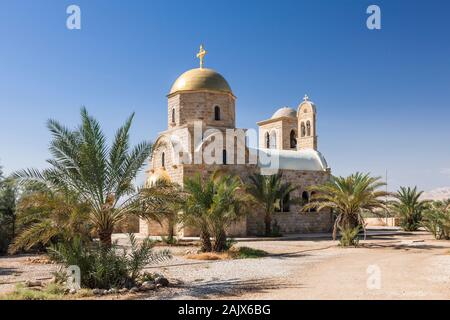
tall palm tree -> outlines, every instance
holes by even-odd
[[[333,239],[336,239],[337,230],[341,228],[346,231],[359,225],[364,228],[364,221],[362,215],[363,212],[375,212],[376,210],[384,207],[384,203],[382,199],[387,193],[378,189],[386,184],[381,182],[379,177],[372,177],[368,174],[363,174],[358,172],[347,177],[332,177],[327,183],[310,187],[309,190],[312,191],[310,202],[303,207],[304,212],[314,208],[318,211],[328,208],[334,211],[337,215],[333,229]]]
[[[422,213],[427,207],[429,201],[425,201],[419,200],[424,191],[418,191],[416,186],[415,188],[408,187],[401,187],[394,196],[396,200],[390,202],[390,208],[400,219],[401,226],[407,231],[414,231],[418,229],[420,225],[422,218]]]
[[[107,247],[111,247],[111,237],[114,226],[129,215],[138,213],[137,203],[133,197],[136,193],[133,181],[152,151],[152,144],[147,142],[138,143],[134,148],[130,148],[129,133],[134,114],[130,116],[122,127],[117,130],[115,137],[111,146],[107,145],[106,138],[98,122],[88,114],[84,106],[81,110],[81,124],[76,130],[71,130],[54,120],[48,120],[47,125],[52,135],[52,140],[49,148],[53,158],[47,161],[51,167],[42,171],[34,169],[23,170],[15,173],[15,177],[21,180],[36,180],[44,182],[54,191],[63,190],[76,193],[89,205],[90,213],[90,220],[96,228],[99,237],[102,244]]]
[[[259,206],[263,208],[264,212],[265,236],[270,236],[272,233],[272,218],[274,213],[280,206],[281,201],[289,194],[297,188],[287,182],[283,183],[282,180],[282,172],[272,175],[264,175],[256,173],[250,176],[250,182],[247,186],[247,191],[254,199]]]

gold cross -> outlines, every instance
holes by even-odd
[[[197,58],[201,59],[200,60],[200,68],[203,68],[204,61],[203,61],[205,56],[207,53],[207,52],[204,48],[202,44],[200,47],[199,53],[198,51],[197,56]]]

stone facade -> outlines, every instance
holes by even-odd
[[[159,135],[150,162],[147,183],[152,185],[157,179],[165,178],[182,185],[185,178],[198,174],[206,178],[218,169],[240,176],[245,183],[250,175],[260,171],[255,154],[246,146],[245,130],[236,130],[235,104],[236,100],[224,78],[210,69],[207,73],[201,69],[192,69],[177,79],[175,87],[168,96],[168,129]],[[316,109],[314,104],[306,97],[296,110],[282,107],[271,119],[259,122],[259,148],[276,149],[295,153],[310,149],[316,152],[317,148],[316,121]],[[282,233],[325,232],[330,230],[333,223],[331,214],[327,212],[313,212],[303,213],[300,205],[292,203],[284,212],[277,212],[274,217]],[[280,167],[283,174],[283,179],[298,188],[290,195],[291,199],[309,199],[308,187],[326,182],[331,176],[330,168],[315,165],[312,169],[287,169]],[[264,224],[263,213],[256,207],[251,213],[227,230],[228,236],[262,235]],[[166,223],[160,224],[154,221],[140,220],[139,232],[146,235],[166,235]],[[198,236],[197,230],[178,226],[176,231],[179,236]],[[220,138],[223,144],[221,149],[209,150]],[[182,90],[184,83],[191,85],[189,90]],[[211,79],[203,78],[205,74],[212,74]],[[209,152],[213,156],[208,159],[204,156]],[[314,161],[306,156],[302,161]],[[189,78],[183,79],[185,74],[190,74]],[[232,130],[236,135],[229,135]]]

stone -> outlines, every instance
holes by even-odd
[[[92,293],[95,295],[101,295],[102,294],[102,290],[97,288],[96,288],[92,290]]]
[[[108,290],[108,294],[117,294],[118,292],[118,290],[114,288],[112,288]]]
[[[155,279],[155,284],[163,286],[168,286],[169,284],[169,280],[167,278],[160,276]]]
[[[135,293],[139,292],[139,288],[137,287],[133,287],[128,291],[131,293]]]
[[[128,288],[122,288],[118,290],[118,293],[123,294],[128,292]]]
[[[160,289],[162,286],[161,284],[156,284],[156,289]]]
[[[42,286],[42,282],[37,280],[35,281],[34,281],[28,280],[30,281],[26,281],[25,284],[26,287],[40,287]]]
[[[77,293],[77,290],[74,288],[73,288],[69,290],[69,294],[73,294],[72,295]]]
[[[156,289],[156,285],[152,282],[151,281],[148,281],[144,282],[140,288],[140,291],[145,291],[154,290]]]

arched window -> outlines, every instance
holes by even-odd
[[[270,137],[268,132],[266,132],[265,135],[265,146],[268,150],[270,147]]]
[[[164,151],[161,155],[161,165],[164,169],[165,165],[165,155]]]
[[[172,113],[171,117],[172,119],[172,123],[175,123],[175,108],[172,108]]]
[[[286,194],[284,198],[283,197],[282,206],[282,212],[290,212],[290,194]]]
[[[227,165],[227,151],[224,149],[222,153],[222,164]]]
[[[290,135],[290,148],[296,148],[297,146],[297,142],[295,130],[291,130]]]
[[[310,121],[307,121],[306,127],[307,129],[307,136],[311,136],[311,126]]]
[[[272,131],[270,135],[270,139],[269,148],[271,149],[275,149],[277,148],[276,133],[274,130],[273,133]]]
[[[215,106],[214,109],[214,119],[217,121],[221,120],[220,119],[220,108],[219,106]]]
[[[304,122],[302,122],[301,125],[301,137],[304,137],[306,135],[306,131]]]

